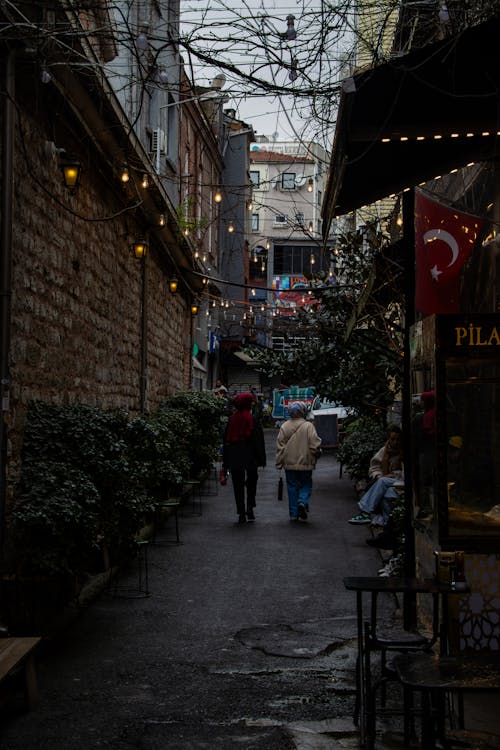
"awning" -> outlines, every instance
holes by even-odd
[[[205,373],[207,372],[207,370],[194,355],[192,359],[193,368]]]
[[[358,74],[347,80],[341,98],[323,210],[325,236],[333,218],[468,164],[493,158],[497,155],[500,132],[500,62],[497,42],[500,37],[500,16],[463,32],[459,35],[425,47]]]
[[[251,357],[247,354],[242,351],[236,351],[235,350],[234,355],[250,366],[256,366],[258,363],[255,359]]]

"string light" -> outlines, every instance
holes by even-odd
[[[149,178],[147,174],[143,174],[142,180],[141,182],[141,186],[143,189],[147,189],[149,186]]]
[[[122,170],[120,177],[121,182],[125,184],[129,181],[130,177],[129,171],[127,166],[125,165]]]
[[[159,225],[163,227],[166,223],[166,219],[164,214],[162,213],[159,218]]]

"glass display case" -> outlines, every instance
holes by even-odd
[[[412,329],[411,348],[412,436],[412,464],[414,523],[424,525],[431,536],[442,549],[463,549],[481,552],[500,552],[500,315],[432,315],[417,323]]]

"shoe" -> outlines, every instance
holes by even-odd
[[[290,521],[293,522],[297,522],[299,520],[298,517],[294,517],[290,516]]]
[[[366,513],[362,512],[348,520],[348,523],[357,525],[370,524],[371,522],[371,516]]]
[[[253,521],[255,520],[255,516],[252,510],[248,511],[247,510],[246,517],[248,521]]]
[[[392,557],[383,569],[379,573],[379,577],[386,577],[397,576],[401,574],[402,560],[400,556]]]
[[[383,532],[376,537],[371,537],[366,540],[366,544],[373,547],[381,549],[394,549],[396,543],[396,539],[391,535]]]
[[[245,514],[241,514],[240,513],[239,518],[237,523],[240,524],[245,524],[246,522],[246,518]]]
[[[298,515],[299,519],[303,520],[307,520],[308,516],[306,507],[303,503],[299,503],[298,506]]]

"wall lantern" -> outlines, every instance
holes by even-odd
[[[169,281],[169,288],[171,293],[174,294],[177,292],[178,286],[178,280],[174,275]]]
[[[77,160],[63,154],[60,158],[60,165],[63,175],[65,185],[68,190],[73,193],[75,192],[78,186],[81,174],[81,163]]]
[[[145,240],[137,240],[133,243],[132,247],[135,258],[140,259],[144,258],[147,254],[148,250],[148,244]]]
[[[192,316],[196,316],[198,312],[199,308],[199,307],[196,303],[192,303],[194,304],[191,304],[191,312]]]

